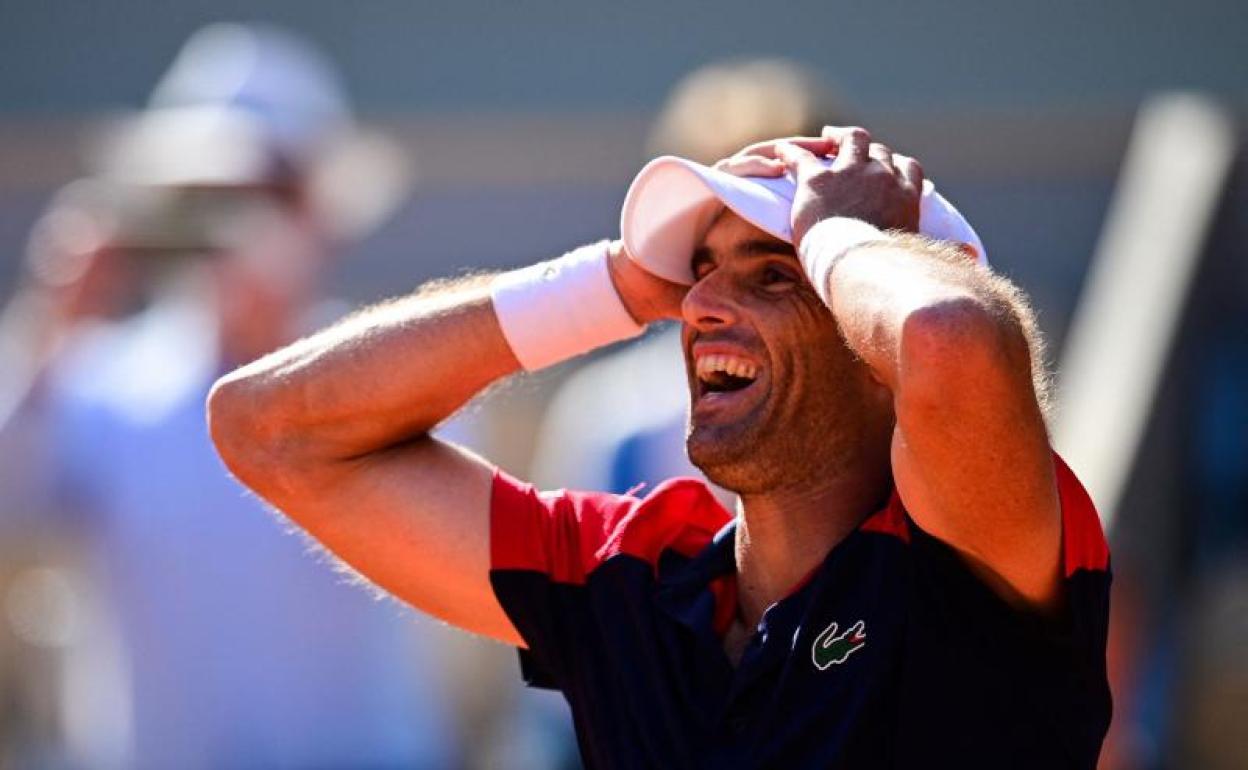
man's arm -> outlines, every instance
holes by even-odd
[[[1033,358],[1034,323],[1022,296],[1006,281],[917,239],[852,248],[832,271],[830,303],[847,343],[891,391],[897,420],[892,443],[893,474],[900,496],[919,526],[954,547],[988,584],[1014,603],[1047,609],[1057,599],[1060,585],[1061,520],[1058,493],[1045,425],[1035,385],[1041,362]]]
[[[428,436],[430,430],[491,383],[520,369],[491,302],[489,277],[435,284],[409,296],[374,307],[225,376],[214,386],[208,402],[210,433],[226,464],[235,475],[357,571],[388,592],[418,608],[461,627],[519,645],[520,639],[494,597],[489,582],[489,519],[492,465],[466,451]],[[679,292],[634,267],[618,245],[611,248],[611,277],[629,313],[641,323],[676,311]]]
[[[902,501],[920,526],[956,549],[981,578],[1007,599],[1021,606],[1051,609],[1060,596],[1061,512],[1051,453],[1035,382],[1039,382],[1038,334],[1023,295],[1006,280],[974,265],[960,251],[912,236],[862,244],[835,255],[822,290],[848,345],[892,393],[897,422],[892,444],[893,473]],[[798,171],[799,188],[793,219],[804,262],[836,236],[837,223],[823,221],[841,214],[845,191],[887,187],[889,175],[895,177],[914,216],[898,216],[897,221],[917,223],[917,193],[921,186],[921,171],[913,161],[870,143],[870,137],[859,131],[843,136],[837,163],[827,170],[801,148],[785,147],[778,155]]]
[[[449,622],[513,643],[519,639],[491,595],[489,584],[488,517],[492,466],[465,451],[432,438],[427,433],[490,383],[520,368],[500,329],[489,299],[488,279],[478,278],[430,288],[373,308],[230,373],[215,385],[208,399],[209,429],[226,466],[244,483],[284,513],[337,556],[386,591]]]

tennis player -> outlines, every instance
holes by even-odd
[[[519,647],[524,676],[533,685],[559,688],[571,706],[585,763],[591,768],[807,767],[1094,767],[1111,712],[1104,657],[1108,604],[1108,551],[1089,497],[1048,443],[1039,335],[1022,292],[987,267],[985,248],[965,221],[924,179],[920,166],[857,129],[828,128],[823,137],[756,145],[713,168],[665,157],[643,168],[624,202],[621,241],[594,244],[519,271],[436,284],[369,310],[225,376],[208,400],[211,432],[230,470],[334,553],[386,591],[429,614]],[[690,394],[687,452],[707,477],[740,496],[736,511],[725,510],[699,480],[669,479],[642,497],[575,491],[541,492],[466,451],[431,437],[428,432],[489,385],[522,369],[535,370],[638,333],[647,323],[679,318]]]

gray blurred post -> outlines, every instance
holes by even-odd
[[[1057,419],[1053,427],[1055,446],[1081,477],[1097,505],[1107,531],[1111,529],[1151,411],[1216,210],[1225,189],[1236,150],[1234,120],[1213,100],[1190,94],[1166,94],[1146,101],[1137,118],[1118,184],[1059,363]]]

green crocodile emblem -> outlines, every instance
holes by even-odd
[[[866,645],[865,621],[860,620],[838,636],[838,624],[833,622],[815,638],[812,648],[812,660],[817,669],[824,670],[835,664],[844,663],[852,653]]]

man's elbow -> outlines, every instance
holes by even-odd
[[[271,416],[265,415],[254,389],[246,378],[233,373],[216,380],[209,393],[206,402],[206,416],[209,435],[218,453],[228,469],[243,482],[254,488],[261,469],[272,464],[272,458],[278,443],[270,424]]]
[[[1031,364],[1028,343],[1020,323],[1008,309],[996,308],[975,297],[965,296],[942,300],[912,311],[902,324],[899,351],[899,395],[913,405],[946,409],[959,403],[978,403],[1000,397],[1017,388],[1031,389]]]

